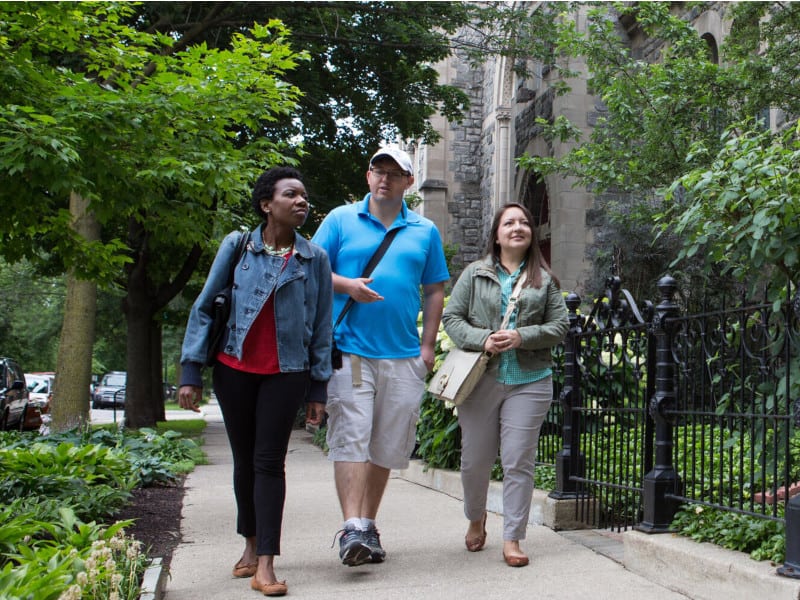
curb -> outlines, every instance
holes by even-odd
[[[744,553],[725,549],[710,543],[699,543],[688,538],[671,534],[648,534],[636,531],[628,531],[623,534],[624,552],[624,565],[627,569],[667,588],[686,595],[694,600],[713,600],[721,598],[728,600],[751,600],[761,598],[773,600],[798,600],[800,596],[800,581],[777,574],[775,565],[769,561],[755,561]]]
[[[164,567],[163,562],[161,557],[153,558],[143,574],[138,600],[162,600],[166,584],[167,571]]]
[[[394,476],[450,496],[459,500],[463,500],[463,493],[460,472],[429,468],[420,460],[412,460],[406,469],[392,471]],[[548,493],[542,490],[534,489],[530,514],[528,523],[532,525],[545,525],[555,530],[565,528],[562,524],[565,520],[556,514],[557,510],[555,501],[548,497]],[[487,511],[503,515],[502,496],[502,482],[491,480],[487,496]],[[573,523],[575,518],[568,518],[569,523]],[[586,528],[582,525],[575,528]]]

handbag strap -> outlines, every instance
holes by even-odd
[[[230,265],[226,287],[231,287],[233,283],[234,271],[236,266],[240,261],[245,252],[247,244],[249,240],[249,234],[241,233],[238,241],[234,258]]]
[[[385,253],[394,238],[399,231],[399,227],[386,233],[381,243],[369,260],[361,276],[363,278],[367,278],[381,259]],[[352,297],[348,297],[348,300],[340,313],[333,327],[334,332],[355,301]]]
[[[506,328],[516,306],[516,304],[522,288],[527,277],[527,273],[523,271],[517,280],[512,291],[500,328],[501,330]],[[493,354],[485,351],[481,353],[490,358],[494,355]]]
[[[513,312],[516,306],[517,301],[523,285],[527,277],[527,273],[523,271],[517,280],[513,289],[512,294],[509,300],[500,329],[505,329],[507,326]]]

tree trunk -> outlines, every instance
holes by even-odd
[[[172,279],[160,284],[155,283],[149,273],[150,255],[149,236],[139,220],[131,219],[129,226],[129,244],[133,250],[133,262],[126,267],[127,281],[127,294],[123,302],[127,325],[127,381],[125,413],[125,425],[132,428],[152,427],[165,418],[164,397],[162,381],[162,325],[159,317],[171,299],[183,289],[197,265],[202,254],[201,246],[196,244],[191,248],[179,270]]]
[[[125,412],[125,426],[131,428],[154,427],[163,411],[163,405],[160,401],[160,396],[154,395],[152,377],[153,363],[159,360],[160,354],[153,356],[154,345],[161,342],[153,340],[153,320],[155,301],[155,293],[152,282],[148,274],[149,252],[149,237],[142,224],[131,218],[128,232],[129,244],[133,250],[133,262],[126,267],[127,275],[127,294],[123,301],[123,309],[126,315],[127,327],[127,382]]]
[[[157,422],[166,420],[165,409],[165,400],[163,371],[162,334],[163,330],[161,324],[157,319],[153,318],[151,321],[151,327],[150,340],[151,346],[150,359],[150,375],[151,395],[156,401]]]
[[[158,360],[158,356],[153,356],[153,330],[152,317],[148,309],[149,303],[142,301],[128,304],[127,317],[127,381],[125,407],[125,426],[131,428],[154,427],[163,413],[163,404],[153,392],[152,378],[153,364]],[[129,287],[128,301],[142,295],[131,291]],[[136,305],[136,310],[132,309],[131,305]],[[160,370],[160,361],[157,368]]]
[[[64,314],[57,360],[53,399],[51,405],[52,417],[51,428],[55,433],[85,426],[89,420],[89,392],[91,383],[92,351],[94,341],[97,293],[96,284],[90,281],[78,280],[71,270],[67,275],[67,284]],[[70,212],[72,216],[72,226],[76,233],[88,241],[95,241],[100,239],[100,227],[93,213],[88,210],[89,201],[73,191],[70,195]]]

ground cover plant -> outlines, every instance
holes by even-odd
[[[132,599],[138,597],[141,577],[149,559],[147,546],[126,531],[135,524],[132,519],[115,520],[137,489],[175,482],[204,459],[199,444],[191,438],[171,429],[163,428],[133,431],[102,428],[48,435],[34,433],[0,432],[0,571],[0,598],[34,598],[40,600],[82,598],[103,599]],[[198,426],[181,424],[189,430]]]

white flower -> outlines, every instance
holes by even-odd
[[[81,596],[81,590],[79,586],[75,584],[71,586],[66,590],[59,596],[59,600],[80,600]]]
[[[443,352],[448,351],[456,347],[455,345],[449,336],[445,336],[440,339],[440,347]]]
[[[140,554],[141,550],[141,542],[135,541],[130,544],[126,551],[126,555],[129,560],[133,561],[137,559]]]

